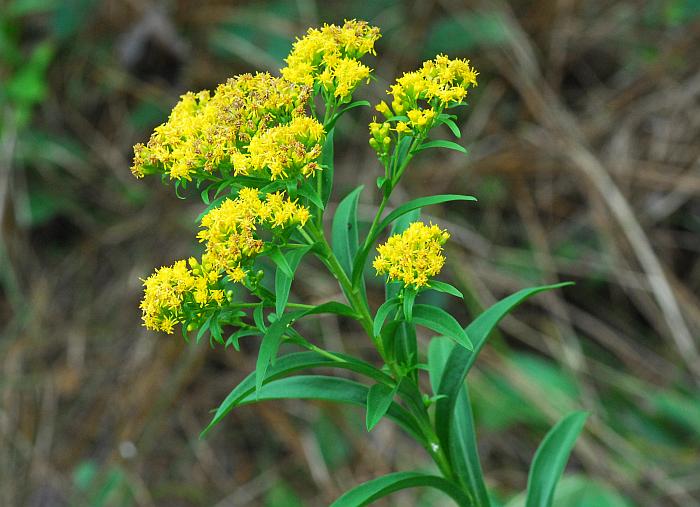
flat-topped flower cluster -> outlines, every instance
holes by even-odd
[[[309,29],[305,36],[296,40],[278,77],[267,73],[243,74],[230,78],[212,92],[184,93],[165,123],[155,129],[147,144],[136,144],[132,172],[137,178],[156,173],[185,189],[189,183],[214,189],[218,197],[203,216],[197,237],[203,245],[203,255],[160,268],[144,281],[143,320],[146,328],[172,333],[176,323],[188,331],[202,326],[213,313],[231,307],[237,284],[260,296],[257,258],[285,251],[297,237],[308,238],[306,227],[310,221],[322,230],[322,185],[333,184],[323,180],[323,151],[333,115],[341,114],[343,104],[348,104],[358,86],[370,78],[372,70],[359,60],[365,55],[375,54],[374,45],[380,37],[379,29],[352,19],[341,26],[329,25]],[[370,123],[371,144],[383,161],[398,160],[395,150],[402,138],[409,137],[418,144],[442,118],[443,111],[464,101],[469,87],[476,85],[476,74],[467,61],[439,56],[416,71],[403,74],[387,92],[392,96],[391,107],[382,101],[376,108],[386,120]],[[374,263],[377,274],[417,289],[426,286],[445,264],[441,246],[450,235],[436,227],[417,222],[378,248],[379,254]],[[317,114],[315,99],[319,95],[325,107],[322,118]]]

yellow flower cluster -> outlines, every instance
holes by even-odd
[[[176,261],[174,265],[158,269],[144,281],[144,296],[140,306],[144,325],[149,329],[171,333],[176,324],[185,322],[188,316],[195,319],[202,316],[205,309],[221,307],[226,298],[222,285],[226,280],[222,278],[225,272],[231,281],[237,283],[245,280],[254,258],[265,250],[266,242],[259,236],[261,228],[277,229],[299,224],[304,225],[310,216],[309,210],[293,201],[281,192],[266,194],[262,200],[256,188],[242,188],[237,198],[227,200],[218,207],[209,212],[202,220],[198,238],[207,244],[200,263],[194,258],[189,258],[189,269],[185,260]]]
[[[176,324],[184,322],[184,307],[188,304],[192,304],[198,309],[210,305],[220,306],[225,298],[224,291],[215,287],[219,279],[217,272],[211,271],[207,272],[193,257],[189,262],[192,269],[188,269],[186,261],[182,260],[177,261],[173,266],[162,267],[153,274],[143,281],[144,289],[144,297],[140,305],[143,321],[146,328],[171,334]]]
[[[235,175],[243,175],[260,174],[269,171],[266,175],[269,179],[274,180],[281,178],[295,178],[300,174],[305,177],[313,176],[320,165],[315,161],[320,157],[324,138],[324,130],[322,125],[314,119],[309,117],[295,117],[288,125],[279,125],[257,134],[251,140],[248,149],[249,154],[238,153],[234,155],[233,162]]]
[[[349,20],[340,26],[326,24],[320,28],[310,28],[305,36],[295,42],[289,56],[285,59],[287,66],[281,70],[283,76],[291,82],[309,86],[319,83],[328,95],[336,98],[339,103],[347,102],[358,85],[369,78],[371,69],[358,61],[366,53],[375,54],[374,45],[381,35],[378,28],[370,26],[364,21]]]
[[[381,123],[374,122],[370,124],[370,146],[382,156],[386,155],[393,140],[390,130],[396,132],[397,136],[423,134],[434,127],[440,112],[461,102],[466,98],[469,87],[477,85],[477,73],[469,64],[469,60],[451,59],[444,55],[438,55],[435,60],[426,61],[421,68],[416,71],[404,73],[388,91],[393,98],[390,106],[383,100],[375,109],[388,120],[391,118],[396,124],[392,129],[390,120]],[[396,116],[404,116],[397,121]]]
[[[218,207],[210,211],[201,221],[202,228],[197,236],[201,242],[206,242],[205,253],[202,258],[204,266],[215,271],[225,271],[233,282],[240,282],[245,279],[247,262],[264,251],[265,243],[259,234],[259,227],[280,228],[297,224],[304,225],[310,216],[309,210],[286,197],[282,192],[266,194],[264,200],[260,199],[257,189],[243,188],[236,199],[226,200]]]
[[[402,233],[393,235],[383,244],[377,247],[378,254],[373,263],[375,269],[378,275],[388,275],[389,280],[402,282],[406,286],[417,288],[427,285],[430,278],[438,274],[444,265],[445,259],[442,246],[449,238],[449,233],[435,225],[428,226],[421,222],[414,222]]]
[[[305,85],[291,83],[285,79],[274,77],[267,73],[239,75],[218,86],[213,95],[206,91],[185,94],[174,108],[167,122],[155,129],[147,145],[136,144],[132,173],[139,178],[146,174],[164,172],[172,179],[184,179],[189,181],[196,173],[230,172],[235,159],[246,155],[250,144],[258,136],[264,135],[267,130],[300,118],[312,120],[304,115],[312,90]],[[308,135],[320,138],[318,127],[307,122],[299,124],[297,128],[308,126],[314,129]],[[258,167],[256,175],[265,176],[263,169]],[[246,174],[247,168],[237,172]],[[296,132],[303,137],[304,133]]]

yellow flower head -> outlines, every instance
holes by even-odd
[[[281,70],[282,76],[292,82],[308,86],[320,83],[327,93],[337,98],[340,103],[348,102],[357,86],[369,78],[371,69],[357,61],[367,53],[375,54],[374,45],[381,35],[378,28],[370,26],[364,21],[349,20],[340,26],[326,24],[320,28],[310,28],[305,36],[296,41],[289,55],[285,60],[287,66]]]
[[[295,178],[301,175],[305,177],[312,176],[319,167],[317,162],[320,157],[325,136],[323,126],[317,121],[309,117],[296,117],[289,124],[276,126],[255,135],[250,142],[247,155],[241,155],[233,161],[236,174],[253,175],[261,175],[273,180],[281,178]]]
[[[435,225],[426,225],[422,222],[413,222],[403,233],[392,235],[386,242],[377,248],[378,254],[373,263],[375,269],[378,275],[387,275],[390,281],[400,281],[406,286],[417,288],[428,285],[429,279],[438,274],[444,265],[443,245],[449,238],[449,233]]]
[[[435,126],[439,115],[442,111],[464,101],[470,87],[477,85],[477,73],[469,64],[469,60],[451,59],[444,55],[438,55],[435,59],[424,62],[421,68],[415,71],[404,73],[388,91],[392,97],[391,106],[383,101],[375,107],[387,120],[394,116],[407,116],[409,121],[400,121],[391,129],[399,135],[407,134],[411,135],[420,134],[424,135]],[[371,132],[370,144],[382,160],[390,153],[392,143],[396,141],[395,137],[388,137],[388,133],[380,138],[375,134],[381,130],[376,126]],[[384,121],[381,125],[389,127],[392,122]]]
[[[235,159],[245,153],[252,138],[260,132],[304,115],[311,91],[308,87],[263,73],[239,75],[218,86],[214,94],[207,91],[185,94],[174,108],[167,122],[155,129],[147,145],[136,144],[132,173],[138,177],[157,172],[168,174],[171,179],[182,179],[190,181],[197,172],[211,173],[217,170],[229,170]]]
[[[140,306],[145,327],[152,330],[163,331],[171,335],[175,325],[184,321],[183,307],[189,303],[202,307],[213,303],[218,306],[222,301],[218,296],[218,292],[213,286],[218,280],[218,276],[208,277],[199,264],[194,259],[190,259],[190,265],[193,269],[188,269],[186,260],[179,260],[172,266],[160,267],[153,274],[143,281],[144,295]]]
[[[416,71],[406,73],[398,79],[388,92],[393,96],[392,106],[397,114],[402,114],[419,106],[418,101],[427,101],[433,108],[439,105],[448,107],[452,104],[463,101],[467,94],[468,88],[477,85],[477,73],[469,64],[469,60],[457,59],[450,59],[444,55],[438,55],[435,59],[424,62],[421,68]]]
[[[310,216],[309,210],[291,200],[282,192],[267,194],[264,200],[260,199],[257,189],[243,188],[236,199],[229,199],[203,217],[198,237],[200,241],[206,243],[205,253],[202,260],[207,269],[217,271],[225,271],[233,282],[239,282],[244,279],[253,259],[264,251],[266,242],[259,236],[262,228],[270,229],[287,227],[298,224],[304,225]]]

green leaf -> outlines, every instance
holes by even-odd
[[[412,152],[417,153],[424,150],[434,148],[444,148],[453,150],[461,152],[466,154],[467,150],[462,146],[454,142],[445,140],[434,140],[422,144]]]
[[[354,284],[358,283],[363,273],[365,263],[371,248],[379,234],[393,222],[404,215],[412,211],[426,206],[455,201],[476,201],[475,197],[471,196],[451,194],[430,196],[414,199],[396,208],[383,219],[372,235],[367,237],[363,246],[356,256],[353,264],[352,279]]]
[[[331,313],[343,316],[355,318],[356,315],[353,309],[341,303],[332,301],[314,307],[310,309],[291,312],[277,316],[277,318],[266,330],[261,344],[256,362],[256,389],[259,390],[264,381],[268,367],[275,359],[285,333],[293,322],[306,316],[310,315],[326,313]]]
[[[264,382],[264,384],[302,370],[321,367],[329,368],[330,367],[346,369],[373,379],[377,382],[388,383],[394,382],[389,376],[368,363],[350,356],[338,353],[332,354],[339,360],[334,360],[315,352],[297,352],[280,357],[270,368]],[[247,376],[233,389],[216,410],[211,422],[203,431],[199,437],[203,437],[233,409],[238,405],[239,401],[249,394],[255,392],[255,372]]]
[[[366,407],[368,388],[362,384],[342,378],[317,375],[301,375],[284,378],[267,383],[257,392],[249,393],[239,399],[237,405],[240,406],[260,401],[284,399],[310,399],[331,401],[356,405]],[[401,406],[392,402],[386,415],[397,423],[422,445],[426,444],[413,417]]]
[[[471,499],[451,482],[441,477],[414,472],[396,472],[368,481],[348,491],[329,506],[332,507],[361,507],[369,504],[394,492],[415,487],[430,487],[440,490],[449,496],[461,507],[468,507],[472,505]]]
[[[268,367],[276,355],[282,342],[282,337],[295,318],[300,316],[304,311],[297,311],[284,314],[279,316],[267,329],[261,343],[256,362],[256,368],[255,372],[256,380],[256,389],[258,392],[263,384]]]
[[[351,192],[339,203],[334,216],[332,224],[332,249],[340,264],[348,275],[351,273],[352,263],[358,249],[359,240],[358,236],[357,213],[357,206],[360,195],[364,187],[360,186]]]
[[[196,343],[199,343],[204,334],[208,331],[212,321],[214,314],[211,314],[205,321],[199,329],[195,339]]]
[[[442,377],[444,369],[450,354],[455,346],[454,342],[448,338],[443,336],[436,336],[430,340],[428,347],[428,370],[430,383],[434,394],[438,394],[439,382]]]
[[[322,185],[321,192],[321,198],[324,209],[330,199],[333,187],[334,173],[334,129],[328,129],[327,132],[323,147],[320,163],[322,167],[321,176],[321,181]]]
[[[268,255],[272,261],[276,264],[278,268],[282,270],[284,274],[290,277],[293,277],[293,271],[286,258],[278,247],[275,247],[269,250]]]
[[[452,459],[453,467],[459,480],[472,491],[475,497],[475,507],[490,507],[490,501],[484,481],[476,443],[476,437],[472,412],[467,388],[465,384],[458,392],[454,412],[454,417],[449,440],[449,454]],[[428,353],[428,368],[431,385],[434,393],[438,393],[440,380],[450,354],[455,347],[454,343],[446,337],[436,337],[430,341]]]
[[[373,333],[375,337],[380,336],[381,330],[385,321],[390,314],[400,303],[399,299],[395,297],[384,302],[379,308],[374,319],[373,326]]]
[[[461,138],[461,132],[459,128],[453,120],[449,118],[447,118],[442,120],[442,124],[443,122],[451,131],[456,138]]]
[[[456,201],[476,201],[477,199],[472,196],[453,194],[428,196],[415,199],[403,204],[395,209],[382,220],[379,226],[375,236],[372,240],[373,241],[380,232],[385,229],[395,220],[409,212],[415,210],[431,205],[433,205]]]
[[[414,306],[413,311],[413,318],[416,324],[426,327],[442,335],[448,336],[467,349],[472,350],[473,346],[467,334],[455,318],[444,310],[436,306],[419,304]]]
[[[528,478],[527,497],[526,507],[551,507],[555,488],[562,474],[577,439],[585,423],[588,413],[579,411],[571,413],[557,423],[547,434],[537,450],[533,459]]]
[[[288,276],[279,266],[275,274],[275,310],[277,315],[282,315],[286,307],[294,275]],[[294,274],[304,255],[310,250],[311,246],[303,246],[305,247],[292,250],[286,254],[287,263]]]
[[[418,291],[410,287],[406,287],[403,292],[403,311],[406,322],[411,322],[413,317],[413,309],[415,301]]]
[[[480,507],[490,507],[490,500],[484,479],[478,451],[474,421],[468,388],[466,383],[458,394],[450,437],[449,449],[454,468],[460,480],[475,496],[475,506]]]
[[[367,397],[366,424],[367,431],[371,431],[386,413],[390,406],[397,391],[396,387],[393,389],[385,384],[377,383],[370,387]]]
[[[232,345],[236,351],[240,351],[240,347],[239,340],[244,337],[260,335],[262,333],[256,329],[240,329],[229,336],[225,344],[226,348],[227,347]]]
[[[449,294],[459,298],[464,298],[463,294],[456,288],[451,284],[435,280],[431,280],[429,283],[428,288],[435,290],[440,292]]]
[[[371,105],[368,101],[364,100],[360,100],[351,103],[337,112],[332,117],[324,127],[326,130],[330,130],[334,128],[335,124],[341,116],[350,110],[361,106],[366,107],[370,107]]]
[[[556,489],[552,505],[570,507],[633,507],[632,503],[623,497],[607,484],[601,482],[579,474],[573,474],[562,477]],[[504,507],[526,507],[526,493],[522,493],[511,499]]]
[[[474,346],[473,350],[468,350],[462,347],[454,347],[446,363],[440,382],[438,393],[440,397],[436,403],[435,420],[436,432],[444,447],[448,449],[454,410],[458,393],[462,387],[467,374],[490,334],[503,317],[528,298],[540,292],[563,287],[572,284],[568,283],[524,289],[501,300],[483,312],[467,327],[466,331]]]
[[[301,185],[297,190],[297,194],[305,198],[315,206],[323,211],[324,205],[322,198],[309,182],[308,180],[304,180]]]

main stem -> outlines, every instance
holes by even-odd
[[[387,359],[381,338],[374,336],[374,323],[367,303],[358,287],[354,287],[351,281],[338,261],[326,239],[323,231],[318,229],[312,224],[307,224],[307,229],[319,249],[318,256],[339,282],[341,288],[351,306],[358,316],[358,320],[367,334],[371,339],[385,364],[392,365]],[[445,477],[459,485],[456,475],[438,438],[423,403],[420,391],[417,385],[409,380],[413,384],[411,393],[405,399],[411,413],[413,413],[427,443],[426,449],[431,457]],[[382,202],[373,226],[375,229],[384,207],[388,200],[388,196]],[[402,378],[395,381],[401,382]]]

